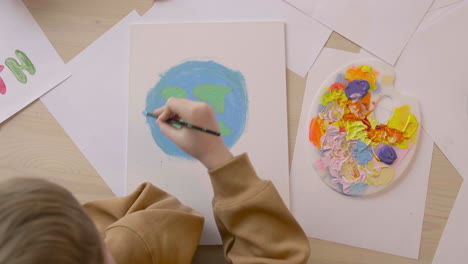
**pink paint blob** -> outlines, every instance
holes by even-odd
[[[0,94],[4,95],[6,92],[6,85],[2,78],[0,76]],[[0,74],[3,71],[4,67],[3,65],[0,65]]]
[[[390,167],[394,168],[395,169],[399,166],[402,161],[409,152],[413,146],[411,143],[409,143],[410,145],[411,146],[405,149],[400,149],[394,146],[393,147],[393,148],[397,154],[397,158],[398,157]]]

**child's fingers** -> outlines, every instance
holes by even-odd
[[[167,101],[166,105],[166,109],[167,109],[172,113],[181,117],[184,118],[188,117],[191,113],[195,102],[192,101],[187,99],[175,98],[169,98]]]
[[[163,111],[156,115],[158,116],[158,120],[165,121],[166,121],[175,115],[167,108],[169,107],[165,107],[163,110]]]
[[[157,121],[156,122],[160,129],[162,133],[172,141],[174,142],[178,142],[178,141],[181,136],[181,131],[170,124],[166,122],[161,119],[157,119]]]
[[[189,117],[191,113],[196,102],[191,101],[186,99],[174,98],[169,98],[166,103],[166,105],[155,110],[154,113],[160,120],[165,121],[177,115],[183,118],[185,118]]]
[[[157,109],[153,112],[154,115],[158,117],[164,112],[165,107],[164,106]]]

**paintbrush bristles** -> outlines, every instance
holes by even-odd
[[[144,112],[145,115],[151,117],[155,118],[156,119],[159,117],[154,114],[155,113],[148,112]]]

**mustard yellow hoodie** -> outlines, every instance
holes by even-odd
[[[273,184],[269,181],[261,180],[256,174],[246,154],[242,154],[224,165],[209,172],[214,191],[213,208],[215,219],[222,238],[225,257],[229,263],[240,264],[286,263],[291,264],[306,263],[309,256],[309,243],[303,231],[291,214],[280,197]],[[148,183],[144,183],[129,196],[91,202],[84,205],[100,231],[109,250],[118,264],[130,263],[149,264],[168,264],[191,263],[202,231],[204,218],[201,214],[184,205],[174,197]]]

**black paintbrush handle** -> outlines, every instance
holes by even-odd
[[[221,136],[221,133],[194,125],[181,120],[168,119],[167,122],[173,124],[177,124],[184,127],[191,129],[194,129],[203,132],[213,135],[217,136]],[[157,119],[158,117],[152,113],[148,112],[146,112],[145,115]]]
[[[217,136],[221,136],[221,133],[211,130],[194,125],[181,120],[170,120],[170,122],[174,122],[182,126],[193,129],[203,132],[211,134]]]

